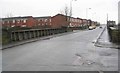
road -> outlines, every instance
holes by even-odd
[[[107,48],[95,47],[93,42],[98,36],[103,29],[99,28],[97,28],[93,30],[76,31],[73,33],[68,34],[60,36],[57,36],[49,39],[43,40],[38,41],[22,45],[10,48],[3,50],[2,54],[3,60],[2,67],[3,65],[3,71],[102,71],[100,70],[107,71],[117,71],[118,69],[118,50],[116,49],[111,48]]]

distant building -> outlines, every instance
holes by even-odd
[[[2,18],[2,27],[32,27],[36,25],[36,23],[33,17],[31,16],[27,16],[23,17],[12,17],[6,18]]]
[[[83,19],[79,18],[70,17],[70,22],[69,27],[78,27],[82,26],[82,20]]]
[[[83,26],[83,24],[87,24],[87,20],[84,20],[80,18],[77,18],[66,16],[62,14],[58,14],[52,17],[52,27],[55,28],[68,27],[78,27]],[[83,22],[84,22],[85,23],[83,23]]]
[[[88,24],[88,20],[87,19],[83,19],[82,21],[82,25],[85,26],[89,25]]]
[[[52,22],[52,28],[56,28],[67,27],[68,26],[67,17],[67,16],[60,14],[56,14],[58,15],[53,16],[51,20]]]
[[[91,20],[84,19],[72,17],[61,14],[56,14],[55,16],[51,16],[39,17],[26,16],[22,17],[16,17],[2,18],[2,27],[28,27],[32,28],[32,27],[44,29],[45,28],[56,28],[71,27],[76,27],[74,28],[78,27],[77,28],[84,26],[87,27],[85,26],[95,25],[95,22]]]
[[[119,0],[118,7],[118,21],[120,27],[120,2]]]
[[[115,21],[109,21],[111,20],[107,21],[107,26],[112,27],[113,27],[117,24],[116,23]]]

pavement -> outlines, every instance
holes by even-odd
[[[100,47],[109,48],[113,48],[118,49],[120,46],[120,45],[115,44],[109,41],[109,36],[107,30],[107,26],[103,26],[103,30],[98,37],[95,43],[95,46]]]

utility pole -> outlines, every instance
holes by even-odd
[[[118,3],[118,26],[120,26],[120,0]]]
[[[108,12],[107,14],[107,21],[106,19],[108,25]]]
[[[70,19],[72,16],[72,2],[74,1],[78,1],[76,0],[71,0],[70,3],[70,8],[69,19],[69,27],[71,22]]]
[[[78,1],[76,0],[71,0],[70,3],[70,18],[72,15],[72,2],[74,1]]]
[[[86,8],[86,19],[88,19],[88,10],[92,9],[90,8]]]

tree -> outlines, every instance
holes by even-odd
[[[60,13],[66,16],[66,21],[68,21],[69,23],[71,15],[71,11],[67,5],[65,6],[63,11],[60,11]]]
[[[69,16],[69,8],[66,6],[65,5],[64,14],[67,16]]]
[[[13,17],[13,14],[11,13],[7,13],[6,15],[6,19],[7,18]]]

